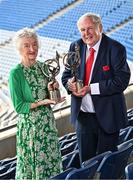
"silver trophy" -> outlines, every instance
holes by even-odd
[[[46,60],[44,63],[44,65],[47,65],[47,72],[46,70],[42,72],[44,73],[47,78],[48,76],[49,82],[55,83],[54,82],[56,81],[55,77],[59,74],[60,70],[60,66],[59,61],[60,56],[56,50],[56,58]],[[54,87],[51,91],[50,89],[49,92],[50,99],[55,101],[58,102],[61,100],[61,95],[59,89],[54,89]]]
[[[75,77],[77,92],[79,92],[79,91],[83,86],[83,81],[79,79],[78,78],[78,68],[80,64],[81,59],[80,58],[80,48],[78,44],[76,42],[75,45],[75,51],[68,52],[63,58],[63,64],[64,64],[66,69],[71,70],[71,73],[72,77]]]

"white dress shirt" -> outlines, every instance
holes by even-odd
[[[93,70],[96,60],[100,44],[101,40],[101,38],[93,47],[93,48],[95,51],[94,55],[94,59],[91,71],[90,78],[88,84],[90,84],[91,91],[92,96],[93,95],[97,95],[100,94],[99,85],[99,83],[95,83],[91,84],[90,83],[92,75]],[[88,92],[82,99],[81,108],[82,111],[86,112],[95,113],[95,111],[91,96]],[[87,44],[86,59],[87,61],[87,57],[89,56],[89,50],[90,48]]]

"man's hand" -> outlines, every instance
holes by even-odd
[[[70,79],[69,79],[67,83],[69,91],[71,91],[73,95],[77,96],[78,97],[82,97],[86,95],[86,94],[91,92],[90,86],[85,86],[82,88],[77,92],[77,88],[75,78],[74,77]]]
[[[72,94],[78,97],[82,97],[86,95],[86,94],[91,92],[90,86],[85,86],[78,91],[80,92],[73,92]]]
[[[76,92],[77,89],[76,86],[75,78],[74,77],[70,79],[69,79],[67,83],[69,91],[74,92]]]

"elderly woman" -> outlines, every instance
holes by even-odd
[[[37,34],[32,30],[28,28],[24,28],[16,33],[14,40],[17,49],[20,55],[20,63],[16,67],[11,70],[9,78],[9,86],[11,97],[14,107],[16,111],[19,115],[19,119],[17,125],[17,158],[16,179],[26,180],[29,179],[40,179],[44,180],[61,172],[62,169],[61,158],[58,141],[58,136],[53,113],[50,105],[55,103],[55,101],[49,99],[48,93],[48,78],[43,74],[41,69],[42,63],[36,60],[39,46],[39,42]],[[57,81],[53,86],[58,87]],[[44,70],[48,68],[43,66]]]

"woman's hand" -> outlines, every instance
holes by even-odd
[[[63,102],[66,100],[66,97],[64,96],[65,97],[61,97],[59,101],[56,102],[56,104]]]
[[[44,105],[52,105],[53,103],[53,105],[57,103],[53,100],[49,99],[43,99],[45,100],[41,100],[37,102],[39,106]]]
[[[50,99],[45,99],[43,100],[38,100],[37,102],[31,103],[31,107],[29,108],[33,109],[38,107],[41,106],[45,105],[45,106],[50,105],[54,104],[52,105],[56,104],[56,102]]]
[[[39,106],[46,105],[44,106],[51,105],[55,105],[59,103],[64,102],[66,99],[66,97],[60,97],[62,98],[58,101],[56,101],[49,99],[47,99],[41,100],[37,102],[38,106]]]
[[[55,105],[62,102],[66,100],[66,97],[60,97],[62,98],[58,101],[57,102],[53,100],[49,99],[40,100],[36,102],[32,103],[31,104],[31,109],[37,108],[37,107],[45,105],[43,106],[54,105]]]
[[[51,91],[57,89],[59,89],[59,83],[56,81],[52,82],[54,81],[52,81],[48,83],[48,90]]]

